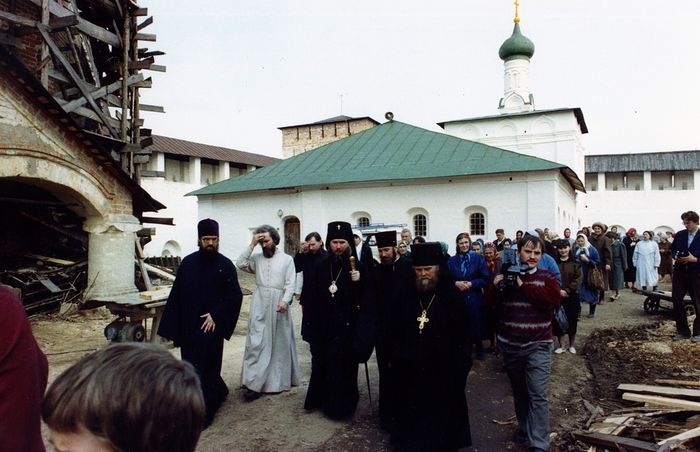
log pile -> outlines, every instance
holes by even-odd
[[[655,380],[656,385],[634,384],[620,384],[618,388],[622,393],[622,399],[635,402],[635,406],[629,406],[606,415],[601,407],[595,406],[584,400],[586,407],[591,414],[587,425],[589,431],[574,432],[573,435],[577,440],[592,446],[589,451],[605,450],[616,451],[641,451],[700,450],[700,381],[692,380]]]

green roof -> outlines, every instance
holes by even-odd
[[[390,121],[359,133],[240,176],[207,186],[193,192],[188,195],[207,195],[334,185],[363,182],[394,181],[560,169],[575,190],[585,191],[583,185],[573,171],[564,165],[436,132],[395,121]]]

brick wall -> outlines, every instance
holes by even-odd
[[[288,158],[358,133],[368,129],[376,125],[376,123],[367,118],[323,124],[313,124],[287,128],[282,130],[283,138],[283,154],[284,158]]]

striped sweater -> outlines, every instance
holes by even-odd
[[[537,342],[551,342],[553,338],[551,321],[554,309],[560,305],[560,287],[557,277],[553,272],[538,268],[535,272],[521,276],[523,283],[519,288],[506,289],[501,296],[501,309],[498,328],[498,339],[511,345],[522,346]]]

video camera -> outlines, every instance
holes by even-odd
[[[503,257],[501,269],[501,273],[505,276],[502,283],[504,287],[509,288],[517,287],[517,277],[524,274],[528,269],[528,265],[525,263],[518,263],[515,250],[511,249],[503,249]]]

